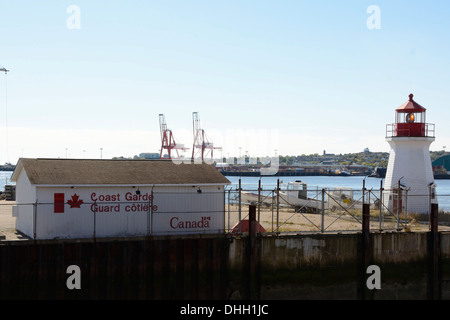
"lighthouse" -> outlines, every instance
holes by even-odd
[[[413,94],[409,94],[409,100],[395,110],[395,123],[386,125],[386,140],[390,146],[390,152],[388,165],[385,178],[385,191],[383,197],[384,206],[395,214],[403,212],[420,213],[429,213],[431,203],[436,203],[434,179],[429,149],[430,145],[435,139],[435,131],[434,124],[426,123],[426,109],[422,106],[413,100]]]

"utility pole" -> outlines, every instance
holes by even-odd
[[[6,155],[8,163],[9,161],[9,144],[8,139],[9,141],[8,134],[8,104],[7,83],[7,79],[6,75],[10,71],[0,65],[0,71],[4,72],[5,74],[5,124],[6,132],[5,136],[6,144]]]

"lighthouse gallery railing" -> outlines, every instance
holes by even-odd
[[[435,124],[427,123],[417,123],[417,125],[421,125],[422,126],[421,131],[421,135],[416,135],[416,131],[412,131],[410,126],[404,126],[406,127],[399,126],[399,123],[394,123],[390,124],[386,124],[386,137],[413,137],[417,136],[430,137],[435,137]]]

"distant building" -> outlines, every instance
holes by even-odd
[[[160,157],[159,153],[140,153],[139,156],[140,159],[159,159]]]
[[[450,174],[450,155],[445,155],[435,160],[432,164],[433,168],[439,169],[447,174]]]

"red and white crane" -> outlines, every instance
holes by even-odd
[[[167,150],[168,159],[180,159],[179,150],[184,151],[188,149],[182,144],[178,144],[175,140],[173,134],[171,130],[167,128],[167,125],[164,114],[159,114],[159,118],[161,137],[161,142],[160,159],[164,158],[163,155],[164,150]],[[175,154],[171,151],[174,150]]]
[[[201,127],[200,120],[198,112],[193,112],[193,131],[194,139],[192,155],[192,161],[194,162],[199,161],[203,162],[210,158],[211,160],[210,164],[212,164],[214,155],[213,153],[214,149],[221,149],[221,147],[214,147],[214,143],[210,141],[205,132]]]

